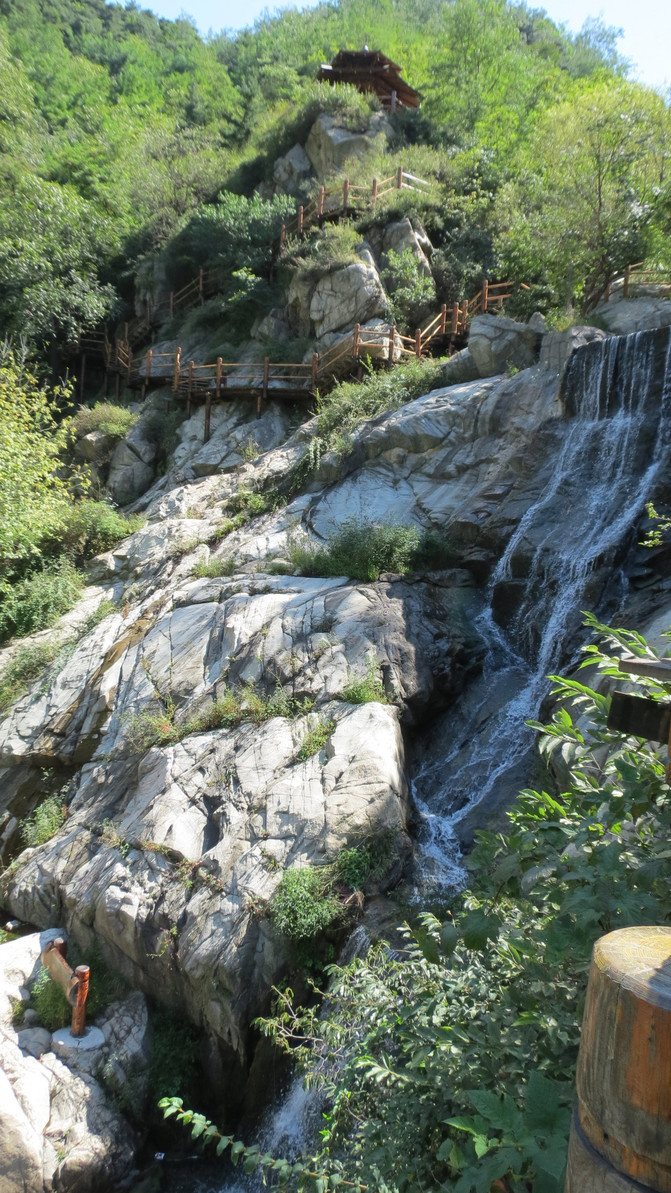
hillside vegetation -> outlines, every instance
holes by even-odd
[[[223,33],[203,41],[188,20],[166,21],[132,4],[125,8],[97,0],[4,0],[0,7],[0,57],[3,85],[0,107],[0,329],[51,352],[52,363],[78,330],[129,315],[135,271],[144,259],[167,247],[178,277],[220,258],[199,236],[224,202],[232,250],[244,243],[250,211],[221,192],[247,197],[270,172],[274,160],[304,136],[319,109],[336,110],[346,125],[365,124],[371,104],[356,94],[315,84],[318,66],[341,48],[372,44],[400,62],[405,76],[425,97],[420,110],[398,113],[387,161],[371,161],[366,179],[399,159],[436,185],[424,217],[438,253],[440,298],[459,297],[482,272],[526,279],[531,307],[593,302],[612,272],[635,260],[663,258],[669,205],[669,112],[660,96],[628,80],[612,32],[594,22],[575,38],[558,29],[541,11],[499,0],[390,0],[384,5],[346,0],[301,13],[291,8],[234,37]],[[236,263],[244,304],[235,311],[247,323],[269,298],[253,281],[264,264],[241,253]],[[278,212],[278,201],[255,214],[266,229]]]

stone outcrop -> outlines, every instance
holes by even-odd
[[[417,261],[421,272],[427,277],[432,276],[429,258],[433,250],[431,243],[423,228],[414,228],[408,217],[401,219],[386,226],[383,233],[381,248],[382,253],[386,255],[391,251],[399,254],[409,250]]]
[[[612,335],[626,335],[639,331],[671,326],[671,302],[666,294],[662,296],[652,294],[625,300],[616,296],[608,303],[601,304],[597,309],[598,318]]]
[[[104,1041],[101,1047],[78,1053],[58,1046],[48,1030],[38,1026],[15,1029],[12,1024],[13,1006],[28,999],[28,991],[40,969],[40,950],[61,931],[56,929],[23,937],[0,946],[0,1187],[4,1193],[45,1193],[53,1188],[62,1193],[108,1193],[129,1179],[134,1170],[135,1135],[130,1126],[111,1105],[99,1079],[102,1075],[110,1087],[116,1077],[116,1093],[132,1081],[138,1112],[142,1110],[143,1082],[149,1054],[147,1004],[139,992],[115,1005],[98,1021]]]
[[[525,369],[530,367],[538,360],[539,334],[534,328],[503,316],[485,315],[474,316],[470,326],[469,341],[468,348],[482,378],[504,373],[508,368]]]
[[[354,157],[361,159],[377,148],[383,147],[392,132],[384,113],[378,113],[372,116],[366,132],[353,132],[339,125],[336,118],[323,113],[317,118],[309,132],[305,147],[306,155],[319,178],[324,178],[343,169],[348,160]]]
[[[387,297],[376,269],[370,263],[356,262],[323,275],[318,281],[311,295],[309,312],[310,320],[317,338],[357,322],[363,323],[375,317],[385,314],[387,307]]]
[[[593,341],[607,338],[609,333],[601,329],[589,326],[575,326],[564,332],[550,332],[544,336],[541,345],[539,361],[541,367],[548,369],[557,376],[561,376],[570,358],[577,349]]]

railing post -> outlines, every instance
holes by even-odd
[[[467,325],[469,309],[469,300],[465,298],[463,305],[461,313],[461,323],[462,331],[465,333]]]
[[[145,400],[146,392],[151,374],[152,356],[152,350],[148,349],[146,356],[146,361],[145,374],[142,386],[141,395],[141,399]]]
[[[204,419],[204,443],[208,443],[210,436],[211,409],[212,403],[212,395],[209,389],[206,396]]]
[[[483,281],[482,290],[482,312],[483,314],[487,313],[488,299],[488,279],[485,278]]]
[[[264,358],[262,391],[257,396],[257,402],[256,413],[258,419],[261,415],[262,403],[262,399],[264,402],[267,398],[269,375],[269,357]]]
[[[623,296],[625,299],[628,298],[629,294],[631,275],[631,265],[627,265],[625,272],[624,282],[623,287]]]
[[[181,370],[181,347],[178,347],[175,356],[175,362],[173,378],[173,391],[176,393],[179,387],[180,374]]]
[[[285,243],[286,239],[286,225],[284,222],[281,227],[279,245],[280,250],[282,249]]]
[[[350,183],[348,178],[346,178],[343,185],[343,213],[346,218],[348,213]]]
[[[125,346],[127,357],[127,383],[130,388],[132,373],[132,353],[130,348],[130,344],[127,340]]]
[[[298,209],[298,231],[299,239],[303,237],[304,210],[301,204]]]
[[[222,369],[222,357],[217,358],[215,388],[216,398],[219,402],[221,395]]]
[[[403,170],[402,166],[399,166],[397,172],[397,189],[401,190],[403,183]]]
[[[415,334],[415,352],[417,359],[421,359],[421,329],[417,327]]]
[[[377,202],[378,192],[378,179],[374,177],[372,185],[372,202],[374,208]]]
[[[324,211],[324,206],[325,188],[323,184],[319,189],[318,208],[318,218],[319,226],[321,227],[323,223]]]
[[[446,335],[447,315],[447,305],[442,303],[441,310],[440,335],[444,337]]]
[[[169,295],[169,314],[171,319],[173,317],[174,309],[174,291],[171,291]]]
[[[203,267],[200,267],[199,272],[198,288],[199,292],[199,300],[201,307],[204,302],[204,271]]]
[[[604,302],[608,303],[610,301],[611,293],[611,285],[610,280],[606,286],[604,293]]]
[[[195,363],[192,359],[189,364],[188,380],[187,399],[186,413],[187,417],[190,417],[194,375],[195,367]]]
[[[389,331],[388,359],[387,362],[389,367],[392,367],[394,362],[394,355],[396,327],[392,324]]]
[[[319,368],[319,354],[314,351],[312,359],[311,387],[313,394],[317,388]]]
[[[359,353],[360,329],[360,324],[358,323],[354,326],[353,343],[353,362],[354,364],[358,363]]]
[[[75,975],[78,980],[76,1003],[73,1008],[71,1034],[75,1038],[82,1038],[85,1034],[85,1006],[88,993],[90,973],[90,967],[86,965],[80,965],[75,968]]]
[[[397,91],[394,89],[391,94],[390,111],[392,115],[396,112],[397,102]]]

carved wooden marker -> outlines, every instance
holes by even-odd
[[[58,937],[46,945],[41,954],[41,960],[50,977],[62,988],[73,1010],[71,1033],[74,1038],[82,1038],[85,1034],[85,1006],[88,992],[90,973],[90,967],[82,964],[73,972],[66,960],[67,947],[64,940]]]
[[[582,1030],[576,1081],[578,1102],[572,1123],[565,1193],[671,1193],[671,927],[627,927],[609,934],[594,945]]]

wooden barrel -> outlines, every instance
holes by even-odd
[[[576,1082],[578,1103],[571,1134],[566,1193],[627,1193],[642,1189],[671,1193],[671,927],[634,927],[616,931],[599,940],[594,947],[584,1014]]]

